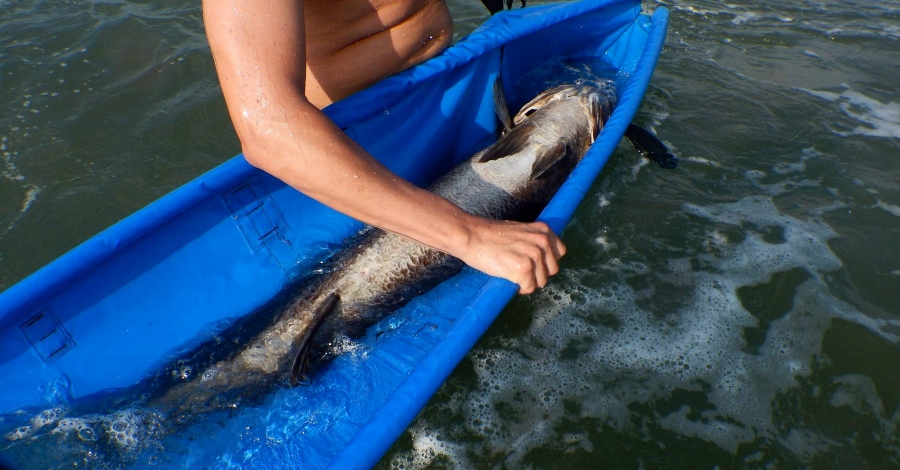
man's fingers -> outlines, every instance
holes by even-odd
[[[543,222],[529,224],[529,229],[534,231],[527,241],[522,251],[530,258],[530,272],[524,274],[528,279],[520,284],[520,293],[525,294],[532,293],[535,289],[545,287],[551,277],[559,272],[559,264],[558,259],[566,253],[566,247],[551,229]]]
[[[475,239],[477,246],[471,250],[477,256],[463,259],[470,265],[491,275],[505,278],[518,284],[520,294],[528,294],[539,288],[546,286],[550,277],[560,271],[558,259],[566,253],[566,247],[551,229],[543,222],[525,223],[502,221],[491,221],[486,230],[480,231]]]
[[[553,239],[549,240],[549,249],[545,251],[543,259],[548,277],[557,274],[559,271],[559,266],[558,259],[562,256],[561,252],[565,253],[565,248],[559,239],[554,236]]]
[[[544,238],[539,242],[545,250],[550,258],[555,262],[564,255],[566,251],[566,247],[555,233],[544,222],[534,222],[531,225],[537,228]],[[556,274],[555,270],[550,274]]]
[[[536,263],[534,259],[530,259],[526,257],[518,267],[519,271],[515,279],[519,287],[519,294],[529,294],[539,287],[535,272],[536,270]]]
[[[529,259],[526,263],[527,271],[520,273],[523,280],[520,284],[520,293],[525,294],[532,293],[535,289],[544,287],[549,283],[549,278],[559,272],[559,265],[558,260],[561,250],[564,254],[565,247],[553,233],[548,228],[546,233],[542,233],[522,249]]]
[[[535,288],[542,288],[547,285],[549,276],[550,275],[549,270],[547,266],[547,257],[546,253],[534,263],[534,274]]]
[[[543,287],[547,284],[549,277],[559,273],[559,266],[558,259],[564,254],[566,249],[564,245],[552,230],[544,223],[539,222],[534,224],[541,230],[542,236],[536,243],[540,249],[538,262],[535,267],[535,279],[538,287]]]
[[[562,257],[566,254],[567,249],[564,243],[554,233],[553,238],[551,245],[552,246],[555,259],[557,260]]]

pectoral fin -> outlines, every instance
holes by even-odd
[[[523,151],[528,147],[538,147],[536,158],[532,166],[531,178],[536,179],[545,174],[559,162],[564,160],[570,153],[568,147],[565,142],[560,142],[552,147],[545,147],[529,140],[534,130],[534,124],[527,121],[515,127],[494,144],[486,149],[479,158],[477,162],[482,163],[507,157]]]
[[[635,148],[643,156],[655,162],[661,167],[665,169],[672,169],[676,168],[678,163],[677,159],[657,137],[645,129],[634,124],[630,124],[626,130],[625,135],[632,143]]]
[[[308,327],[300,339],[299,344],[298,351],[292,367],[290,378],[290,385],[295,386],[302,380],[305,382],[307,378],[307,374],[310,357],[310,344],[320,326],[324,323],[325,319],[331,314],[337,305],[339,298],[338,293],[331,293],[323,300],[319,304],[314,311]]]
[[[563,142],[558,142],[555,146],[547,149],[539,154],[532,165],[532,170],[531,179],[538,179],[558,163],[564,160],[569,153],[568,146]]]

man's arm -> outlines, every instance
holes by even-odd
[[[229,112],[248,162],[324,204],[368,224],[402,235],[457,257],[467,264],[488,274],[508,279],[520,286],[520,293],[528,293],[546,284],[548,277],[558,271],[557,259],[565,253],[565,247],[545,224],[496,221],[473,216],[443,198],[415,186],[392,173],[349,138],[306,97],[306,49],[302,0],[203,0],[203,11],[206,31]]]

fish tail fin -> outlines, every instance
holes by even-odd
[[[678,164],[678,160],[657,137],[645,129],[634,124],[630,124],[626,130],[625,135],[631,142],[635,148],[641,155],[657,163],[660,167],[670,170],[676,168]]]
[[[309,327],[300,339],[299,344],[298,351],[292,366],[290,378],[290,385],[295,386],[302,381],[306,383],[309,363],[310,361],[310,345],[316,333],[327,317],[332,313],[340,299],[337,293],[332,292],[322,301],[321,301],[313,312]]]

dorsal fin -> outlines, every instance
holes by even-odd
[[[291,370],[290,381],[291,386],[297,385],[300,380],[306,381],[306,376],[310,358],[310,344],[318,329],[324,322],[327,317],[332,313],[340,299],[337,293],[333,292],[328,295],[324,300],[320,302],[314,311],[308,327],[299,340],[298,351]]]
[[[501,122],[503,129],[502,133],[505,134],[512,130],[513,124],[509,111],[502,85],[502,82],[499,73],[493,84],[493,99],[495,112]]]

